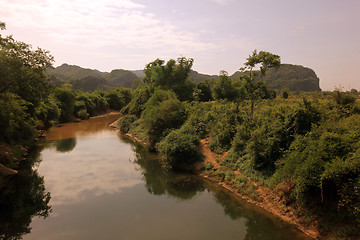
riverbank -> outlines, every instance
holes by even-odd
[[[12,145],[5,143],[0,143],[0,177],[2,177],[14,175],[18,174],[18,171],[14,169],[17,164],[26,156],[28,149],[28,148],[18,145]]]
[[[208,139],[201,139],[199,149],[204,156],[203,166],[210,162],[214,167],[210,170],[205,170],[201,171],[200,175],[205,178],[227,189],[247,202],[258,206],[277,217],[290,224],[304,233],[308,236],[315,239],[321,239],[321,236],[318,230],[314,224],[309,225],[304,223],[303,219],[302,219],[297,216],[294,208],[285,204],[285,201],[275,190],[262,186],[248,178],[247,187],[255,190],[256,194],[253,193],[249,194],[240,191],[233,186],[230,181],[225,179],[219,180],[219,178],[213,177],[215,172],[220,171],[221,167],[220,163],[223,160],[227,153],[219,155],[211,151],[209,147],[209,143]],[[234,171],[235,176],[241,176],[240,172]]]
[[[216,172],[221,171],[220,161],[226,156],[227,152],[219,155],[211,151],[209,147],[209,139],[201,139],[199,147],[199,151],[204,155],[204,160],[195,164],[195,172],[204,178],[209,180],[223,187],[242,199],[263,209],[284,221],[290,224],[308,236],[314,239],[321,239],[321,235],[315,225],[305,224],[303,220],[297,216],[293,207],[286,205],[284,199],[281,198],[277,192],[250,180],[246,182],[251,185],[251,189],[255,189],[255,193],[248,194],[249,192],[245,193],[240,191],[233,186],[230,181],[225,181],[225,179],[219,179],[211,175],[216,175]],[[144,146],[148,144],[138,136],[131,133],[127,133],[123,135]],[[118,119],[116,121],[110,124],[111,127],[118,128]],[[204,169],[204,166],[209,163],[213,166],[211,170]],[[241,173],[234,171],[235,176],[241,176]]]
[[[16,165],[23,159],[24,159],[28,152],[31,148],[36,142],[39,138],[46,137],[48,128],[45,130],[38,130],[37,136],[33,138],[35,139],[31,142],[29,146],[23,146],[18,144],[16,145],[12,145],[5,143],[0,143],[0,176],[9,176],[18,174]],[[108,115],[112,115],[119,114],[119,112],[113,111],[108,112],[104,113],[88,118],[90,119],[103,117]],[[78,122],[83,121],[79,119],[75,119],[75,120],[71,122]],[[58,127],[63,124],[58,123],[53,127]],[[113,127],[117,127],[115,125],[117,122],[116,120]]]

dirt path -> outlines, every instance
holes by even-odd
[[[249,179],[249,183],[255,186],[255,188],[260,200],[253,199],[248,196],[238,192],[235,188],[225,182],[220,182],[217,180],[206,175],[203,176],[209,179],[224,187],[245,200],[250,203],[258,206],[271,213],[284,221],[289,223],[297,228],[303,232],[307,235],[315,239],[320,238],[320,234],[314,225],[312,226],[306,226],[302,223],[301,219],[297,217],[295,213],[295,209],[285,204],[284,199],[281,198],[278,193],[264,186],[261,186],[255,182],[254,182]],[[211,162],[214,166],[215,171],[221,168],[220,163],[224,158],[227,154],[227,152],[221,155],[218,155],[210,150],[209,145],[209,139],[202,139],[200,142],[199,150],[204,156],[204,160],[203,165],[207,162]],[[234,174],[241,175],[240,172],[235,171]]]

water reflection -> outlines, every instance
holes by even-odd
[[[89,120],[85,120],[80,122],[63,124],[59,127],[53,128],[48,131],[46,138],[49,141],[55,140],[72,139],[80,138],[84,137],[101,138],[103,133],[109,131],[109,124],[119,118],[120,114],[116,113],[112,113],[106,116],[90,118]]]
[[[161,166],[160,162],[158,158],[155,154],[149,152],[145,148],[138,144],[132,142],[132,147],[133,151],[136,155],[133,161],[133,163],[138,165],[142,175],[143,175],[145,182],[147,191],[151,194],[158,195],[166,195],[175,197],[181,199],[191,199],[198,194],[197,193],[205,190],[203,182],[199,177],[190,174],[184,173],[179,174],[175,172],[169,171]],[[131,143],[129,139],[120,136],[122,141]]]
[[[39,216],[45,218],[49,215],[51,208],[49,204],[50,198],[50,193],[45,190],[44,181],[42,177],[40,177],[37,171],[33,170],[33,165],[35,161],[29,157],[29,161],[24,161],[19,171],[19,174],[11,177],[4,178],[0,183],[0,239],[20,239],[25,234],[30,232],[30,224],[34,216]]]
[[[51,203],[53,207],[53,212],[46,220],[36,219],[32,224],[33,229],[31,234],[26,235],[26,239],[46,240],[119,239],[236,239],[258,240],[263,239],[303,239],[272,217],[264,216],[263,212],[243,203],[221,188],[194,175],[183,173],[169,172],[162,168],[156,155],[148,152],[145,148],[118,134],[114,133],[108,126],[112,119],[93,119],[95,127],[84,120],[85,127],[80,124],[68,124],[50,131],[42,153],[43,160],[38,169],[41,174],[45,176],[46,189],[52,193]],[[88,126],[92,132],[89,136],[84,133]]]
[[[59,128],[53,128],[48,133],[42,154],[43,161],[39,167],[39,171],[46,176],[46,186],[48,190],[52,192],[52,205],[57,206],[78,203],[85,201],[89,194],[96,196],[118,192],[125,188],[141,183],[141,178],[133,165],[129,163],[129,158],[131,159],[136,156],[128,145],[120,144],[117,140],[117,136],[109,126],[110,123],[117,119],[119,115],[114,114],[103,117],[94,118],[82,122],[65,124]]]
[[[297,230],[292,228],[288,225],[283,223],[278,219],[271,215],[266,213],[260,209],[253,206],[240,200],[235,198],[231,193],[224,189],[219,186],[209,183],[211,184],[206,184],[206,188],[213,193],[216,202],[222,206],[225,214],[234,220],[241,219],[245,219],[246,233],[244,240],[258,240],[269,239],[284,240],[288,239],[291,234],[298,239],[309,239]]]
[[[73,150],[75,148],[76,144],[76,138],[68,138],[70,139],[66,139],[55,141],[56,149],[59,152],[69,152]]]
[[[289,239],[289,231],[298,239],[308,239],[295,229],[292,229],[269,214],[265,217],[266,214],[261,210],[243,201],[238,199],[228,191],[217,185],[209,181],[190,174],[170,172],[163,168],[155,155],[150,153],[141,146],[137,144],[133,144],[133,151],[136,152],[136,157],[133,162],[138,165],[146,183],[146,189],[150,194],[171,196],[183,200],[193,199],[198,194],[206,190],[213,195],[216,202],[222,207],[225,214],[235,221],[243,221],[246,228],[244,236],[237,239],[252,240],[274,239],[281,240]]]

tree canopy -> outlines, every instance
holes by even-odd
[[[10,92],[16,94],[26,101],[30,102],[31,104],[38,105],[42,99],[48,94],[49,86],[49,81],[47,76],[45,73],[46,68],[52,67],[53,59],[49,52],[40,48],[33,50],[30,45],[20,41],[17,41],[11,36],[4,37],[0,34],[0,93]],[[6,25],[2,22],[0,27],[1,31],[6,29]]]
[[[193,84],[188,79],[189,74],[194,60],[191,58],[187,59],[184,57],[179,57],[176,62],[174,59],[170,59],[166,64],[164,60],[157,59],[154,61],[147,64],[144,70],[145,76],[144,82],[152,87],[152,88],[159,87],[166,90],[171,90],[175,92],[180,100],[193,100]]]
[[[254,104],[255,100],[261,98],[261,95],[264,91],[264,84],[255,81],[255,77],[257,73],[253,71],[253,68],[260,64],[260,70],[261,76],[264,76],[269,68],[278,68],[281,63],[280,56],[265,51],[261,51],[258,53],[255,49],[252,54],[247,58],[247,62],[244,63],[244,67],[240,68],[241,71],[250,70],[240,77],[243,81],[243,86],[245,87],[247,94],[251,101],[251,115],[254,110]]]

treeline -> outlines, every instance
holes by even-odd
[[[73,65],[63,64],[53,69],[47,69],[47,71],[50,76],[52,83],[60,85],[66,83],[72,84],[74,89],[83,91],[106,90],[118,87],[128,87],[135,88],[146,74],[142,70],[128,71],[130,70],[117,69],[110,72],[101,72],[97,70],[88,69]],[[265,76],[255,78],[257,80],[265,82],[268,88],[280,91],[282,90],[293,91],[321,91],[319,84],[319,79],[316,74],[312,69],[304,67],[300,65],[282,64],[278,68],[269,70]],[[220,75],[215,75],[201,74],[191,69],[188,78],[196,83],[217,79]],[[238,71],[229,76],[232,79],[236,79],[245,73]]]
[[[315,92],[311,93],[285,92],[279,93],[268,89],[265,83],[254,79],[261,79],[261,73],[265,74],[268,69],[277,67],[280,63],[279,56],[265,52],[254,52],[245,64],[244,73],[238,78],[233,80],[223,71],[217,79],[195,84],[187,79],[194,60],[183,58],[166,62],[158,59],[145,67],[145,78],[135,90],[131,102],[121,110],[125,115],[118,121],[121,131],[130,132],[148,143],[149,148],[158,152],[162,157],[164,166],[171,168],[191,169],[193,163],[202,159],[198,151],[199,141],[205,138],[209,139],[211,150],[219,154],[227,152],[226,158],[218,160],[222,168],[216,170],[211,163],[204,166],[209,175],[226,182],[239,190],[243,190],[248,177],[257,182],[273,189],[283,198],[285,204],[295,207],[299,215],[309,222],[316,222],[323,235],[331,233],[339,237],[358,236],[360,223],[360,160],[359,156],[360,124],[360,106],[356,89],[349,92]],[[261,71],[257,72],[251,71],[259,63]],[[235,176],[234,171],[241,172],[240,176]]]

